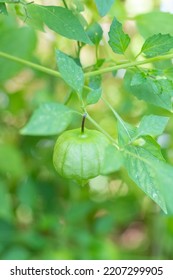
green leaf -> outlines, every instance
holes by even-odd
[[[87,28],[87,33],[91,41],[96,45],[98,45],[102,38],[103,32],[103,31],[100,25],[97,22],[89,26],[88,30]]]
[[[133,76],[133,72],[131,71],[127,71],[124,81],[125,89],[129,92],[136,96],[139,100],[144,100],[149,103],[166,109],[170,111],[172,111],[172,104],[173,88],[173,84],[170,80],[164,79],[154,79],[150,77],[146,77],[146,80],[142,83],[138,85],[132,86],[131,87],[131,83]]]
[[[132,141],[135,134],[135,128],[121,120],[118,120],[118,136],[120,145],[123,146],[122,152],[125,166],[130,178],[152,199],[160,206],[165,213],[167,212],[166,205],[166,201],[165,201],[160,187],[160,183],[158,177],[158,172],[156,167],[156,163],[162,163],[164,160],[163,156],[162,156],[160,147],[156,141],[150,136],[144,137],[144,141],[136,146],[129,144]],[[157,132],[161,130],[161,126],[157,131]]]
[[[108,42],[113,51],[114,52],[120,54],[124,54],[130,42],[130,37],[126,34],[123,32],[122,28],[122,24],[119,22],[118,22],[116,18],[114,18],[111,25],[110,30],[108,34],[109,34],[109,42]]]
[[[119,170],[123,163],[123,158],[121,152],[118,151],[114,146],[110,145],[105,149],[105,155],[102,168],[101,170],[101,174],[104,175],[106,175],[115,172]]]
[[[141,50],[141,54],[142,52],[148,57],[152,57],[163,54],[167,52],[171,49],[173,48],[173,38],[171,35],[167,34],[162,34],[158,33],[160,34],[156,34],[148,38],[144,43]]]
[[[136,20],[137,26],[140,32],[144,38],[148,38],[148,37],[158,33],[159,32],[165,34],[170,33],[168,34],[173,35],[172,23],[173,21],[173,14],[161,12],[162,11],[153,11],[155,12],[146,13],[136,16]]]
[[[78,93],[81,93],[83,89],[84,83],[84,75],[81,67],[70,57],[64,53],[58,50],[57,52],[56,50],[57,61],[58,67],[61,74],[65,82],[73,89]]]
[[[34,50],[36,46],[36,38],[35,33],[34,31],[27,27],[17,28],[9,27],[9,29],[6,25],[5,28],[0,29],[0,35],[1,39],[0,44],[0,51],[8,53],[11,55],[28,60],[31,59]],[[8,79],[12,77],[18,73],[24,66],[22,64],[11,61],[4,58],[0,58],[1,71],[0,72],[0,81],[3,81]]]
[[[149,152],[155,157],[160,160],[162,161],[166,161],[165,160],[163,157],[160,145],[159,145],[155,139],[150,136],[143,136],[143,140],[145,140],[140,142],[143,143],[139,145],[140,147],[140,145]]]
[[[173,215],[173,199],[172,201],[173,195],[173,166],[163,162],[157,162],[155,166],[157,173],[159,185],[163,196],[166,203],[167,210],[168,214],[169,214]]]
[[[118,123],[118,141],[119,145],[123,147],[127,144],[132,141],[132,140],[136,134],[136,127],[133,126],[128,123],[127,123],[121,119],[119,119],[117,125]]]
[[[134,86],[141,85],[144,81],[145,83],[146,77],[145,73],[141,72],[136,72],[133,76],[130,84],[132,86]]]
[[[0,14],[8,15],[7,8],[6,10],[6,5],[4,3],[0,3]],[[0,2],[1,2],[1,1],[0,0]]]
[[[89,82],[89,87],[93,89],[98,89],[102,86],[101,85],[102,80],[101,75],[97,75],[95,76],[91,76]]]
[[[87,44],[92,44],[92,43],[89,38],[83,27],[78,19],[73,13],[73,12],[65,8],[57,6],[47,6],[37,5],[31,4],[33,5],[28,5],[28,12],[30,17],[34,19],[38,18],[52,30],[61,35],[67,38],[75,40],[80,41]]]
[[[60,133],[62,132],[67,128],[71,121],[72,117],[72,111],[67,107],[62,104],[52,103],[43,103],[39,108],[35,110],[29,121],[21,130],[21,134],[26,135],[40,136],[61,134]]]
[[[138,137],[141,136],[149,135],[153,136],[157,136],[162,134],[168,122],[169,118],[167,117],[158,116],[154,115],[146,115],[148,116],[144,116],[141,121],[138,128],[137,127],[137,132],[136,132]]]
[[[90,91],[87,95],[87,96],[86,100],[88,105],[97,103],[100,99],[102,94],[102,88],[97,88],[99,89],[94,89]]]
[[[103,0],[105,1],[101,0],[94,0],[100,15],[101,17],[102,15],[102,17],[106,15],[115,1],[116,0]]]
[[[162,192],[160,185],[157,165],[162,164],[162,161],[160,161],[155,157],[148,151],[142,147],[138,147],[128,146],[124,151],[124,160],[125,168],[127,169],[129,176],[146,194],[160,206],[162,210],[166,213],[167,211],[164,198]]]

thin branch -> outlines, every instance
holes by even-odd
[[[32,68],[40,71],[53,76],[57,77],[61,77],[61,74],[57,71],[51,69],[40,65],[38,64],[33,63],[29,61],[19,58],[3,52],[0,52],[0,57],[3,57],[8,59],[22,64],[28,66]]]
[[[167,60],[173,58],[173,53],[172,53],[164,55],[150,58],[147,58],[143,60],[139,61],[128,62],[126,63],[116,65],[111,67],[107,67],[97,70],[89,72],[84,74],[85,77],[89,77],[103,74],[111,72],[115,70],[123,69],[127,69],[128,68],[146,64],[151,63],[156,61]],[[51,75],[57,77],[61,77],[61,74],[57,71],[45,67],[31,62],[14,56],[8,54],[3,52],[0,52],[0,57],[3,57],[11,60],[25,65],[40,71]]]

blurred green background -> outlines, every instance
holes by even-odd
[[[5,59],[0,58],[0,259],[173,259],[173,217],[165,216],[155,204],[128,178],[127,174],[123,169],[108,176],[100,176],[90,181],[88,185],[82,187],[72,181],[63,179],[57,175],[53,167],[52,160],[53,147],[57,137],[37,137],[21,136],[19,130],[24,125],[35,108],[43,102],[52,101],[64,102],[69,92],[69,88],[61,80]],[[109,47],[104,45],[112,18],[116,16],[124,25],[125,31],[129,33],[132,38],[132,45],[128,55],[130,57],[137,53],[146,36],[160,32],[167,33],[172,32],[173,15],[163,14],[158,13],[161,8],[164,12],[173,10],[173,5],[169,6],[171,1],[142,1],[132,0],[124,1],[116,0],[108,16],[100,18],[93,1],[82,1],[85,5],[84,15],[89,23],[99,21],[104,31],[104,38],[99,51],[100,57],[121,60],[125,58],[114,54]],[[21,11],[18,5],[9,5],[9,16],[0,15],[0,50],[46,66],[56,70],[55,52],[55,47],[75,57],[76,43],[62,37],[47,29],[45,33],[35,30],[24,23],[16,15],[20,17]],[[151,114],[169,115],[166,111],[147,104],[138,100],[125,89],[122,78],[124,73],[120,70],[115,77],[111,73],[104,76],[103,81],[104,94],[125,120],[136,125],[144,114]],[[116,136],[116,120],[101,101],[99,103],[88,108],[91,114],[112,136]],[[163,136],[158,139],[164,155],[168,162],[173,164],[173,119],[171,119]],[[83,66],[87,67],[95,62],[95,54],[94,47],[87,47],[82,48],[81,59]],[[81,120],[79,117],[74,117],[70,128],[80,127]],[[36,1],[36,3],[61,5],[62,1]],[[74,95],[68,105],[73,108],[77,107],[76,97]],[[160,63],[157,67],[163,68],[172,66],[170,61]],[[93,126],[87,121],[86,126],[93,129]],[[158,12],[157,18],[152,15],[153,11]],[[173,71],[168,73],[173,79]]]

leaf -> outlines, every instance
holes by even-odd
[[[57,52],[56,50],[57,61],[58,67],[61,74],[65,82],[73,89],[78,93],[81,93],[83,89],[84,83],[84,75],[81,67],[70,57],[64,53],[58,50]]]
[[[126,123],[119,120],[118,123],[118,129],[119,143],[123,146],[122,153],[125,167],[128,173],[130,178],[153,200],[160,206],[165,213],[167,213],[166,204],[167,203],[162,194],[161,188],[159,180],[158,171],[156,164],[161,164],[165,161],[162,155],[160,147],[156,141],[149,136],[145,137],[143,142],[141,146],[135,146],[127,143],[134,137],[135,128]]]
[[[7,8],[6,10],[6,5],[4,3],[0,3],[0,14],[8,15]],[[0,0],[0,2],[1,2],[1,1]]]
[[[127,144],[132,141],[132,140],[136,134],[136,127],[133,126],[125,122],[121,119],[119,119],[117,125],[118,123],[118,142],[121,147],[123,147]]]
[[[97,88],[99,89],[94,89],[90,91],[87,95],[87,96],[86,100],[88,105],[97,103],[100,99],[102,94],[102,88]]]
[[[97,75],[95,76],[91,76],[89,82],[89,87],[93,89],[98,89],[102,86],[101,85],[102,80],[101,75]]]
[[[126,34],[123,32],[122,28],[122,24],[119,22],[118,22],[116,18],[114,18],[111,25],[110,30],[108,34],[109,34],[109,40],[108,42],[113,51],[114,52],[120,54],[124,54],[130,42],[130,37]]]
[[[141,72],[136,72],[133,76],[130,84],[132,86],[134,86],[141,85],[144,81],[145,83],[146,77],[145,73]]]
[[[152,115],[146,115],[148,116],[144,116],[141,121],[138,128],[137,127],[137,132],[136,132],[138,137],[140,136],[149,135],[153,136],[157,136],[162,134],[168,122],[169,118],[167,117]]]
[[[129,146],[124,150],[124,160],[125,168],[127,169],[129,176],[147,195],[158,204],[165,213],[167,213],[167,211],[164,198],[161,191],[158,173],[157,165],[161,164],[162,162],[151,154],[150,152],[145,149],[141,147],[137,147]]]
[[[39,108],[35,110],[28,123],[21,129],[20,133],[23,135],[43,136],[48,135],[54,135],[59,134],[65,130],[71,122],[72,116],[71,117],[72,112],[70,109],[62,104],[54,103],[43,103]]]
[[[105,1],[101,0],[94,0],[100,15],[100,16],[104,17],[102,16],[105,16],[110,9],[113,4],[115,1],[116,0],[103,0]]]
[[[155,139],[150,136],[143,136],[143,139],[144,141],[141,146],[153,155],[153,156],[162,161],[165,161],[164,157],[163,157],[160,145],[159,145]]]
[[[168,214],[169,214],[173,215],[173,177],[173,166],[163,162],[157,162],[155,166],[156,170],[157,168],[157,173],[159,185],[163,196],[166,203],[167,210]]]
[[[133,86],[131,86],[132,76],[133,78],[133,72],[131,71],[127,71],[125,77],[124,81],[125,89],[129,92],[136,96],[139,100],[144,100],[148,103],[164,108],[170,111],[172,111],[172,102],[173,88],[173,84],[170,80],[164,79],[154,79],[150,77],[146,77],[146,80],[141,84]]]
[[[173,14],[161,12],[162,11],[153,11],[155,12],[146,13],[139,15],[135,17],[137,26],[140,32],[144,38],[148,38],[148,37],[158,33],[159,32],[165,34],[169,33],[169,34],[173,36],[172,21],[173,23]]]
[[[163,54],[167,52],[171,49],[173,48],[173,38],[171,35],[167,34],[163,34],[159,33],[160,34],[156,34],[148,38],[144,43],[141,50],[141,54],[142,52],[148,57],[152,57]]]
[[[100,25],[96,22],[94,24],[90,25],[88,29],[87,28],[87,33],[91,41],[96,45],[98,45],[102,38],[103,32],[103,31]]]
[[[105,155],[101,172],[102,175],[106,175],[117,171],[118,170],[119,170],[123,163],[123,160],[121,152],[118,151],[114,146],[110,145],[106,147],[105,151]]]
[[[7,27],[7,25],[6,24],[5,28],[0,29],[0,35],[1,39],[0,44],[0,51],[8,53],[11,55],[21,58],[26,59],[31,59],[34,50],[36,46],[36,36],[34,31],[27,27],[18,28],[12,27]],[[0,72],[0,81],[3,81],[8,79],[12,77],[18,73],[24,67],[22,64],[18,63],[8,60],[5,58],[0,58],[1,71]]]
[[[52,30],[61,35],[67,38],[75,40],[80,41],[87,44],[92,44],[88,36],[80,22],[77,18],[73,13],[73,12],[65,8],[57,6],[46,6],[31,4],[33,5],[28,5],[28,9],[29,17],[34,18],[32,19],[38,18]]]

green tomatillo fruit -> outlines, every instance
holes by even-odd
[[[95,130],[90,130],[86,129],[82,133],[80,129],[70,130],[65,132],[58,138],[54,148],[53,159],[54,166],[57,172],[63,177],[71,179],[74,179],[78,181],[87,180],[95,177],[99,175],[101,171],[103,164],[105,152],[106,147],[109,145],[109,141],[105,135]]]

